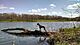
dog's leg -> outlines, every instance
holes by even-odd
[[[41,28],[39,28],[40,30],[41,33]]]
[[[45,28],[44,26],[45,33],[46,32],[47,32]]]

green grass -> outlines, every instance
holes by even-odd
[[[58,20],[35,20],[35,22],[58,22]]]
[[[76,27],[78,28],[68,28],[60,29],[60,31],[58,32],[55,33],[57,34],[53,34],[52,38],[55,39],[56,43],[55,41],[56,45],[70,45],[68,44],[73,45],[71,44],[75,43],[75,45],[80,45],[80,27]],[[58,42],[58,40],[59,40],[59,41]]]
[[[65,34],[67,32],[74,32],[72,31],[76,32],[74,31],[80,31],[80,27],[76,27],[78,28],[65,28],[60,30],[64,30]]]
[[[17,20],[4,20],[0,21],[1,22],[60,22],[57,20],[19,20],[21,21]]]
[[[39,19],[41,20],[38,19],[36,20],[0,20],[0,22],[69,22],[65,20],[47,20]]]

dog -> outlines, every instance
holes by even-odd
[[[43,26],[38,23],[36,24],[39,26],[40,32],[42,27],[45,31],[46,32],[47,32],[45,28],[45,26]]]

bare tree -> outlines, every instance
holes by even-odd
[[[73,21],[72,24],[75,29],[76,27],[74,21],[74,19],[72,18],[74,11],[67,9],[62,9],[63,11],[69,13],[70,15],[70,21]]]

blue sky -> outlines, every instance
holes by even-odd
[[[80,0],[0,0],[0,13],[5,13],[3,12],[10,13],[14,12],[17,13],[24,13],[35,14],[48,15],[54,15],[65,16],[63,17],[69,16],[63,13],[65,12],[61,9],[69,9],[73,10],[75,9],[71,6],[74,6],[79,5],[80,7]],[[69,13],[68,12],[68,14],[69,14]]]

